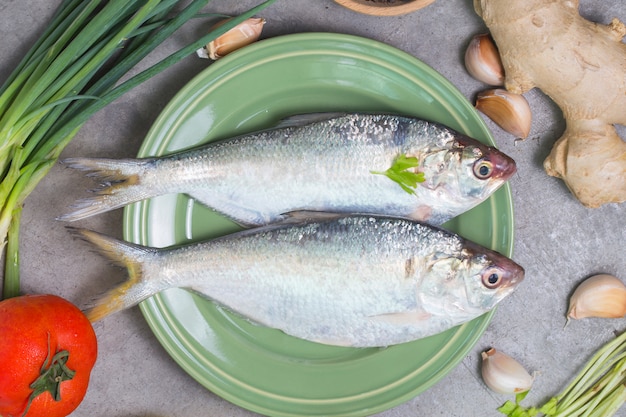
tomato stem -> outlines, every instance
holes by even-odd
[[[69,352],[66,350],[58,351],[52,356],[49,339],[48,342],[48,353],[40,371],[40,376],[29,386],[33,391],[29,397],[27,405],[22,417],[26,415],[34,399],[41,394],[45,392],[49,392],[55,401],[61,401],[60,384],[64,381],[70,380],[75,376],[75,371],[71,370],[66,364],[69,358]]]
[[[61,401],[60,390],[60,383],[67,380],[71,380],[74,376],[75,372],[67,367],[66,363],[69,358],[69,353],[66,349],[58,352],[53,356],[49,368],[48,366],[49,356],[42,367],[40,376],[29,386],[34,390],[30,397],[35,397],[44,392],[49,391],[55,401]]]

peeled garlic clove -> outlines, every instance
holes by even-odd
[[[481,370],[483,379],[486,385],[495,392],[503,394],[516,394],[528,391],[531,387],[534,379],[519,362],[507,355],[498,351],[494,347],[482,352],[482,366]]]
[[[197,52],[200,57],[216,60],[236,50],[254,42],[260,37],[263,27],[266,21],[262,18],[250,18],[245,20],[222,35],[213,40],[204,48]],[[227,19],[217,24],[212,28],[218,27],[231,19]]]
[[[500,86],[504,84],[504,71],[499,52],[492,38],[489,34],[480,34],[473,37],[466,50],[465,57],[465,65],[468,73],[476,79],[487,84],[495,86]]]
[[[579,319],[587,317],[620,318],[626,315],[626,285],[616,277],[608,274],[599,274],[590,277],[583,281],[576,289],[570,298],[568,313],[568,318]]]
[[[526,138],[530,132],[532,117],[530,107],[524,96],[517,94],[511,93],[503,89],[489,89],[478,94],[475,107],[488,117],[505,131],[514,135],[519,138]]]

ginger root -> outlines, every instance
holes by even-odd
[[[609,203],[626,202],[626,143],[617,134],[613,124],[626,125],[626,45],[620,41],[626,34],[626,26],[616,18],[608,26],[591,22],[580,16],[578,0],[474,0],[474,8],[486,23],[498,48],[505,71],[505,88],[511,92],[521,94],[535,87],[539,88],[560,107],[566,122],[566,129],[544,162],[544,168],[549,175],[562,178],[575,197],[587,207],[597,207]]]

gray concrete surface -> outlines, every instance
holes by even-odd
[[[511,181],[515,214],[515,260],[526,268],[526,280],[516,293],[502,304],[485,333],[460,365],[428,391],[395,408],[378,414],[382,417],[417,416],[448,416],[452,417],[497,416],[496,407],[511,397],[491,393],[480,379],[480,352],[491,345],[517,358],[528,370],[537,372],[536,382],[526,402],[534,405],[559,392],[591,354],[616,332],[626,328],[626,320],[589,319],[564,325],[568,299],[576,284],[591,274],[602,272],[614,274],[626,281],[626,205],[609,205],[593,210],[578,204],[559,180],[547,176],[540,165],[564,127],[559,109],[541,92],[534,90],[527,94],[534,116],[530,138],[518,142],[487,120],[499,147],[516,159],[519,171]],[[161,347],[136,307],[111,317],[96,326],[100,351],[86,398],[73,415],[77,417],[130,417],[251,416],[256,415],[229,403],[203,388],[180,369]],[[263,37],[299,32],[320,31],[355,34],[381,41],[414,55],[448,78],[470,101],[484,86],[467,75],[461,60],[470,36],[485,30],[481,20],[473,13],[471,0],[439,0],[422,10],[409,15],[383,18],[358,15],[327,0],[280,0],[261,14],[268,20]],[[110,266],[83,244],[72,239],[56,218],[92,184],[59,166],[54,168],[25,203],[21,242],[23,290],[28,293],[56,293],[80,305],[118,280],[123,272]],[[64,152],[63,157],[84,156],[121,157],[134,156],[151,124],[171,97],[207,63],[191,57],[125,96],[93,117]],[[0,80],[7,76],[47,22],[60,0],[0,0]],[[626,21],[626,7],[621,0],[581,0],[581,11],[589,18],[607,24],[614,16]],[[82,221],[79,225],[121,237],[121,210]],[[190,40],[196,28],[189,28],[177,34],[150,57],[154,60]],[[233,14],[256,2],[216,0],[210,3],[208,10]],[[626,416],[626,408],[617,415]]]

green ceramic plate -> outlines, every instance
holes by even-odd
[[[450,331],[418,341],[382,349],[355,349],[324,346],[289,337],[278,331],[251,324],[184,290],[172,288],[140,304],[143,314],[160,342],[185,371],[211,391],[240,406],[266,415],[285,416],[369,415],[392,407],[412,398],[432,385],[458,364],[476,342],[490,321],[492,312]],[[420,61],[392,47],[370,40],[346,35],[309,33],[285,36],[259,42],[213,64],[185,86],[164,110],[149,133],[140,151],[142,157],[166,154],[212,140],[267,127],[291,114],[326,111],[398,112],[440,122],[493,146],[490,133],[471,105],[447,80]],[[212,237],[237,230],[236,225],[182,195],[168,195],[132,205],[125,212],[125,238],[137,243],[159,247]],[[446,226],[470,239],[511,256],[513,221],[510,191],[507,185],[478,207],[449,222]]]

